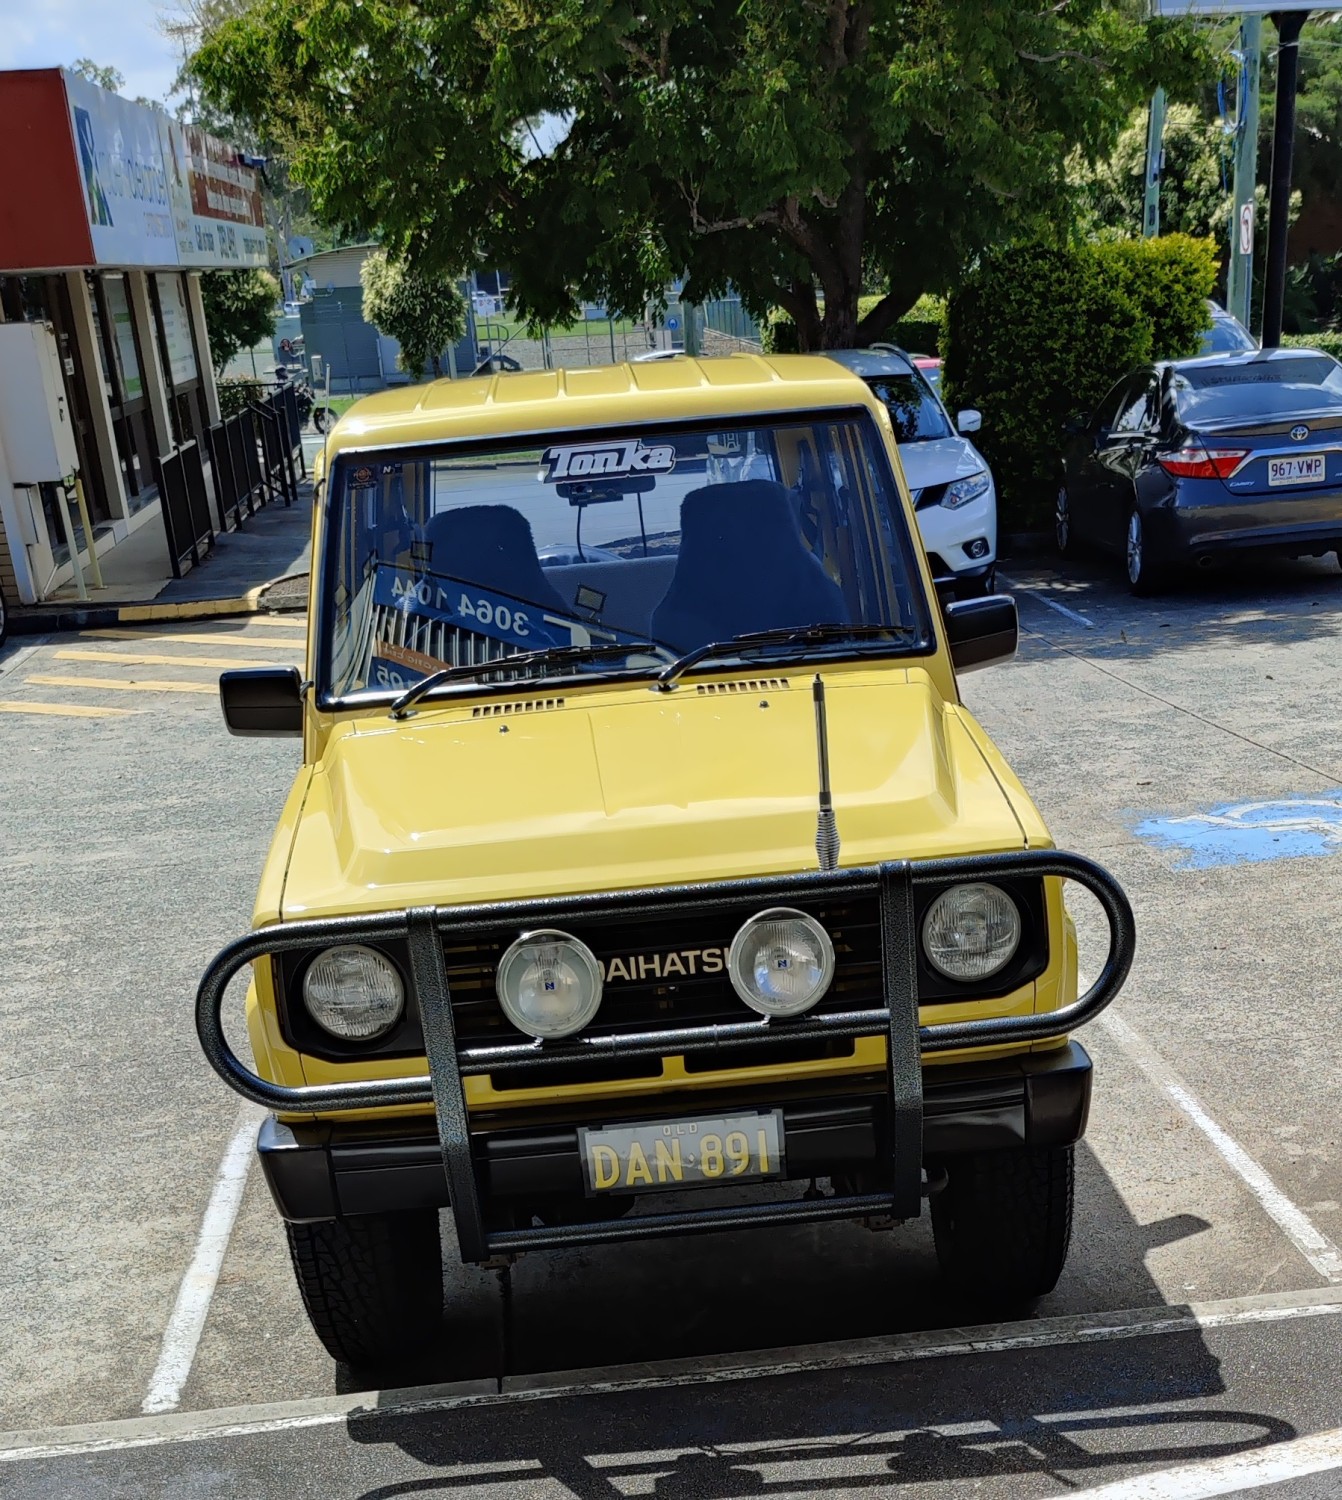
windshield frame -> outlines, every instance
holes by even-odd
[[[576,441],[599,442],[631,434],[717,432],[739,427],[854,421],[861,425],[889,495],[900,497],[899,482],[875,414],[863,403],[849,405],[752,410],[688,419],[677,417],[638,419],[588,426],[552,426],[456,439],[435,438],[409,442],[352,445],[332,454],[324,472],[317,595],[313,623],[315,634],[313,705],[322,714],[360,710],[393,703],[401,690],[370,685],[341,695],[332,691],[334,639],[329,627],[338,565],[336,504],[347,492],[341,480],[344,470],[375,454],[380,462],[422,458],[432,452],[459,459],[516,446],[539,447]],[[884,506],[898,546],[910,551],[909,587],[921,604],[924,630],[904,644],[893,639],[875,651],[871,640],[825,643],[789,653],[781,651],[765,658],[771,667],[795,666],[818,660],[837,662],[884,657],[933,658],[941,649],[939,610],[934,609],[924,577],[919,537],[911,532],[903,505]],[[494,683],[467,678],[432,693],[431,700],[524,693],[552,687],[656,681],[657,668],[611,666],[600,670],[561,669],[552,674],[525,674]],[[690,673],[730,669],[737,660],[761,660],[756,649],[744,644],[741,657],[715,656],[690,669]],[[507,657],[482,665],[482,671],[505,669]]]

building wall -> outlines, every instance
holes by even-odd
[[[305,277],[311,277],[318,292],[322,292],[329,286],[339,289],[361,289],[360,273],[364,261],[377,246],[360,245],[319,253],[302,262],[296,269]]]

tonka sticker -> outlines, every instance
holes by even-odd
[[[604,443],[551,447],[542,454],[543,471],[539,478],[548,483],[571,479],[600,477],[611,478],[647,473],[669,473],[675,468],[675,449],[670,444],[646,446],[638,438]]]

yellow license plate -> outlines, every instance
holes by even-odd
[[[598,1129],[579,1128],[579,1136],[587,1195],[621,1194],[762,1181],[784,1175],[782,1112],[777,1110],[728,1116],[628,1124]]]

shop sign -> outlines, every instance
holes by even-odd
[[[264,218],[255,171],[239,165],[234,149],[193,127],[181,125],[162,111],[131,103],[66,70],[64,81],[95,259],[99,265],[133,267],[229,267],[266,266],[268,255]]]

